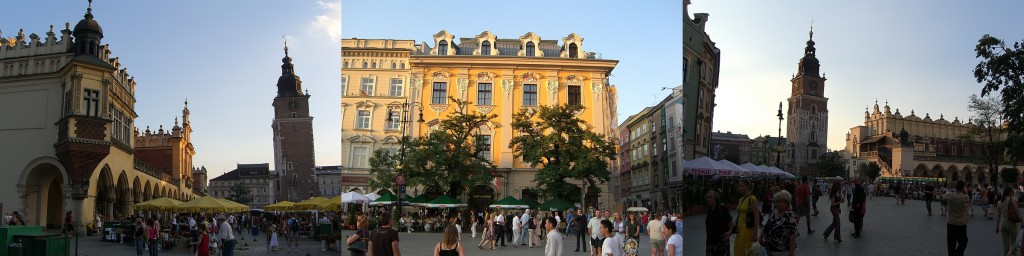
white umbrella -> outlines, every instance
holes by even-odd
[[[730,161],[722,159],[724,160],[716,161],[715,163],[720,166],[720,175],[724,172],[735,172],[735,175],[723,175],[726,176],[750,176],[753,172],[735,164]]]
[[[645,207],[629,207],[627,210],[627,211],[632,212],[646,212],[649,210]]]
[[[702,157],[697,159],[686,161],[684,161],[683,166],[684,172],[689,174],[702,175],[712,176],[713,175],[724,175],[719,173],[719,168],[715,161],[707,157]]]
[[[344,194],[342,194],[341,199],[342,203],[367,203],[372,201],[371,199],[358,193],[353,191],[354,192],[348,192]]]
[[[363,195],[368,198],[372,201],[377,199],[381,196],[376,193],[370,193],[370,194]]]
[[[751,171],[756,175],[769,175],[772,173],[771,172],[764,169],[749,162],[739,166],[745,168]]]

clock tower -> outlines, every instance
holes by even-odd
[[[825,83],[826,79],[823,75],[819,75],[819,62],[816,56],[815,42],[813,40],[813,27],[809,33],[810,38],[806,43],[805,52],[798,65],[798,72],[791,80],[792,86],[791,95],[788,99],[787,124],[787,159],[783,161],[785,170],[798,175],[805,175],[810,174],[809,164],[816,163],[820,156],[827,151],[827,138],[828,116],[827,102],[828,98],[824,97]]]
[[[302,92],[300,77],[295,74],[292,60],[288,55],[288,47],[285,41],[285,56],[282,60],[282,73],[277,83],[277,96],[273,99],[274,117],[272,123],[274,152],[277,181],[273,186],[278,201],[286,200],[296,202],[320,195],[314,175],[315,162],[312,123],[313,119],[309,112],[309,95]]]

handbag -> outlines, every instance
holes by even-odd
[[[1017,223],[1021,222],[1020,213],[1018,209],[1012,205],[1012,198],[1006,200],[1008,211],[1009,211],[1011,207],[1014,213],[1015,214],[1011,214],[1007,213],[1007,217],[1008,221],[1012,222]]]
[[[742,200],[748,202],[748,209],[746,213],[746,217],[745,224],[747,228],[753,228],[754,226],[754,218],[752,210],[752,208],[749,204],[749,195]],[[738,221],[739,214],[737,214],[733,223],[737,223],[733,227],[731,231],[732,234],[738,233],[737,229]]]
[[[368,239],[364,232],[366,232],[365,230],[361,230],[364,231],[357,234],[361,237],[349,245],[348,250],[354,252],[361,252],[359,253],[366,252],[368,249]]]

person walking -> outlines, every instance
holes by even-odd
[[[522,228],[521,234],[526,239],[522,240],[522,245],[527,245],[531,248],[536,244],[533,239],[535,230],[537,228],[535,224],[533,224],[530,213],[530,209],[526,209],[520,219],[521,225],[520,223],[521,230]]]
[[[605,256],[601,252],[601,248],[604,242],[605,236],[602,232],[602,221],[604,220],[601,216],[600,210],[596,210],[594,215],[589,221],[587,225],[588,229],[588,235],[591,239],[591,244],[592,250],[591,255]],[[611,229],[609,226],[609,230]],[[610,221],[609,224],[610,227]]]
[[[149,256],[157,256],[159,249],[158,236],[160,228],[159,227],[159,222],[154,219],[149,219],[149,225],[146,230],[146,237],[148,242],[149,248]]]
[[[626,231],[627,239],[633,239],[638,242],[640,241],[640,232],[641,232],[640,228],[642,225],[639,220],[635,213],[629,213],[627,222],[626,223]]]
[[[927,183],[925,186],[923,193],[928,214],[928,216],[932,216],[932,209],[931,204],[934,198],[935,194],[935,188],[932,183]]]
[[[623,245],[619,240],[614,238],[613,225],[611,221],[606,219],[600,221],[600,229],[601,233],[605,238],[602,243],[600,256],[625,256]]]
[[[227,222],[225,216],[219,216],[218,219],[218,238],[223,245],[222,254],[224,256],[233,256],[234,248],[236,243],[234,235],[233,228],[230,223]]]
[[[965,251],[968,240],[967,233],[967,227],[968,219],[967,215],[970,199],[965,193],[965,183],[961,180],[956,182],[956,191],[948,196],[948,203],[949,207],[948,211],[947,234],[947,247],[949,256],[963,256]]]
[[[811,205],[815,213],[810,216],[816,216],[820,213],[817,206],[817,202],[819,199],[823,194],[823,190],[819,184],[814,184],[812,190],[812,200]]]
[[[518,247],[522,242],[523,234],[523,228],[520,216],[515,216],[512,221],[513,229],[512,228],[514,238],[512,243],[514,247]]]
[[[1003,248],[1003,255],[1007,255],[1015,245],[1014,243],[1018,234],[1018,228],[1022,228],[1021,221],[1021,215],[1019,211],[1013,189],[1009,187],[1003,188],[1002,196],[1002,200],[999,201],[996,214],[996,232],[998,235],[1002,231],[1001,235]]]
[[[664,227],[662,236],[667,240],[664,248],[665,254],[663,255],[670,256],[683,256],[683,244],[682,237],[676,229],[676,221],[671,221],[671,220],[664,223]]]
[[[831,200],[830,211],[832,215],[832,221],[830,226],[825,230],[824,235],[825,240],[827,241],[830,234],[835,230],[834,238],[836,243],[842,242],[840,234],[841,225],[840,218],[840,209],[843,199],[841,183],[837,181],[833,183],[828,194]]]
[[[380,226],[371,232],[368,248],[368,255],[377,256],[401,256],[401,252],[399,248],[399,232],[392,228],[391,218],[391,214],[386,211],[379,215],[378,221]]]
[[[352,245],[358,242],[362,243],[366,243],[366,247],[361,248],[366,250],[355,249],[350,249],[351,256],[367,256],[366,251],[369,247],[369,241],[371,234],[368,228],[368,221],[366,217],[362,215],[358,215],[356,218],[356,225],[357,229],[355,233],[345,240],[347,245]],[[276,226],[272,227],[272,232],[276,232]],[[276,246],[276,241],[272,239],[272,245]]]
[[[706,194],[706,199],[708,208],[708,213],[705,220],[706,238],[706,256],[725,256],[729,255],[730,231],[733,227],[734,223],[732,221],[729,210],[726,205],[718,200],[718,194],[713,190],[709,190]],[[654,247],[652,250],[652,256],[655,254],[653,250],[659,249],[662,247]],[[650,236],[653,242],[654,235]],[[653,223],[658,221],[651,221]]]
[[[580,248],[581,240],[583,245],[583,252],[587,252],[588,242],[588,236],[586,236],[587,230],[587,224],[588,220],[587,216],[583,215],[582,210],[578,209],[576,211],[576,216],[573,221],[575,222],[573,228],[575,232],[576,248],[574,252],[579,252]]]
[[[483,218],[481,218],[483,224],[482,225],[483,229],[481,235],[481,240],[478,244],[478,249],[484,249],[483,246],[490,242],[493,236],[491,231],[492,223],[490,218],[492,218],[490,213],[486,213]]]
[[[664,220],[660,220],[656,218],[650,220],[647,225],[647,229],[650,245],[651,243],[651,256],[664,256],[665,254],[663,249],[666,246],[665,241],[665,233],[666,226]],[[726,248],[725,250],[728,254],[728,242],[725,244]],[[672,231],[674,234],[674,229]]]
[[[505,230],[504,226],[505,222],[505,211],[501,210],[499,214],[497,215],[495,219],[495,223],[493,228],[495,229],[496,238],[500,241],[501,247],[505,247]]]
[[[810,190],[810,186],[808,182],[808,178],[805,176],[803,176],[800,185],[796,189],[796,200],[797,218],[797,223],[799,223],[801,217],[805,218],[805,222],[807,227],[807,234],[813,234],[815,231],[811,229],[810,218],[809,214],[810,212],[810,203],[808,199],[811,195]]]
[[[135,221],[133,236],[134,238],[137,256],[141,256],[143,255],[147,240],[146,235],[146,228],[141,218],[137,218]]]
[[[462,256],[466,255],[463,248],[460,243],[458,228],[451,226],[445,228],[443,236],[443,240],[436,245],[434,251],[434,256]]]
[[[853,238],[858,238],[861,236],[861,232],[863,225],[864,217],[866,213],[866,198],[868,193],[865,192],[862,182],[859,178],[854,180],[855,186],[853,190],[852,206],[850,210],[850,219],[854,226],[854,233],[852,233]]]
[[[769,255],[796,255],[797,241],[797,227],[796,214],[791,211],[791,195],[786,191],[780,191],[773,195],[773,201],[776,204],[774,210],[768,217],[763,230],[760,242],[768,252]]]
[[[457,233],[460,237],[461,236],[462,230],[462,226],[463,222],[462,213],[456,213],[456,215],[454,221],[454,225],[457,231]]]
[[[622,216],[619,212],[615,212],[612,219],[614,227],[613,226],[614,237],[620,244],[624,244],[627,232],[625,222],[622,217]]]
[[[201,225],[197,227],[202,230],[199,234],[199,240],[197,243],[196,256],[211,256],[210,248],[209,243],[210,245],[210,239],[209,234],[205,225]]]
[[[738,191],[743,195],[737,207],[736,228],[736,237],[733,243],[733,251],[739,255],[749,250],[752,244],[759,240],[758,233],[761,223],[761,217],[758,210],[758,199],[752,195],[752,185],[748,179],[741,179],[737,187]]]
[[[557,231],[557,221],[552,217],[548,217],[544,219],[544,226],[547,233],[545,248],[545,256],[563,256],[563,238],[561,234]]]
[[[471,226],[471,238],[475,238],[477,234],[477,230],[478,218],[476,214],[475,210],[471,210],[470,216]]]

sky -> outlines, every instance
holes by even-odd
[[[167,131],[174,125],[174,117],[179,117],[187,97],[191,115],[192,143],[196,150],[193,163],[196,167],[205,166],[211,179],[236,168],[236,163],[274,163],[271,124],[273,117],[272,101],[276,94],[276,85],[283,56],[283,35],[287,35],[289,50],[296,72],[311,95],[311,114],[314,118],[316,165],[340,165],[340,79],[339,72],[340,0],[262,1],[227,0],[223,1],[138,1],[116,0],[112,1],[95,1],[92,6],[94,18],[103,27],[104,37],[102,43],[109,44],[112,53],[136,80],[136,127],[156,131],[162,124]],[[5,2],[3,8],[8,15],[0,15],[0,28],[5,38],[14,36],[23,27],[26,35],[34,33],[44,37],[51,24],[60,31],[68,21],[73,27],[83,16],[87,7],[86,0],[72,1],[39,0]]]
[[[545,40],[558,40],[560,45],[563,37],[575,32],[584,39],[583,50],[600,53],[604,59],[613,59],[619,61],[610,78],[610,83],[618,89],[618,121],[622,122],[630,115],[639,112],[646,106],[656,104],[670,94],[671,90],[661,91],[662,87],[675,87],[681,85],[682,55],[682,1],[652,1],[643,5],[627,1],[538,1],[534,0],[518,1],[513,5],[496,2],[490,6],[483,2],[462,2],[454,1],[450,4],[423,4],[419,1],[344,1],[342,8],[342,38],[393,39],[410,39],[428,43],[433,48],[433,35],[444,29],[458,38],[474,37],[488,30],[501,39],[516,39],[531,31]]]
[[[877,98],[881,110],[887,100],[893,112],[898,108],[905,117],[913,110],[922,119],[926,113],[936,120],[941,115],[951,121],[956,117],[963,121],[971,116],[967,108],[968,97],[972,94],[980,94],[981,88],[973,76],[973,69],[981,60],[975,58],[974,48],[981,37],[987,33],[1012,43],[1023,39],[1024,18],[1018,11],[1024,9],[1024,1],[979,2],[942,0],[886,1],[727,1],[693,0],[688,11],[691,18],[694,13],[709,13],[706,31],[721,51],[721,66],[713,129],[748,135],[753,138],[763,134],[777,135],[778,121],[776,116],[779,102],[789,97],[791,85],[789,80],[797,70],[813,19],[815,45],[822,72],[826,75],[824,96],[828,98],[829,118],[828,148],[837,150],[845,148],[845,135],[852,126],[863,125],[865,107],[872,108]]]

